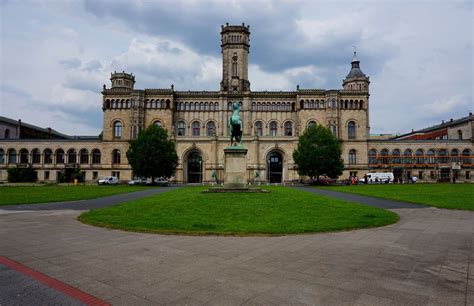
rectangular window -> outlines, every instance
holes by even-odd
[[[49,180],[50,178],[50,172],[49,171],[45,171],[44,174],[44,180]]]
[[[350,171],[350,176],[352,177],[356,177],[358,172],[356,171]]]
[[[470,179],[470,171],[466,171],[465,173],[465,177],[466,179]]]
[[[419,179],[423,179],[423,171],[419,171],[418,173],[418,177]]]
[[[98,178],[98,171],[93,171],[93,175],[92,179],[95,180],[99,179]]]
[[[435,179],[435,171],[430,171],[430,177],[431,179]]]
[[[81,174],[84,182],[86,179],[86,171],[81,171]]]
[[[119,180],[120,178],[120,171],[112,171],[112,176],[116,176]]]

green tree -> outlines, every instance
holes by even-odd
[[[328,177],[335,178],[342,174],[344,167],[341,157],[342,150],[340,141],[334,136],[330,130],[320,125],[315,125],[310,128],[307,128],[304,133],[300,136],[297,148],[293,153],[293,159],[298,168],[299,175],[303,175],[318,179],[320,175],[327,175]]]
[[[176,167],[178,163],[178,157],[176,151],[174,142],[168,139],[167,131],[162,128],[155,125],[151,125],[146,129],[140,132],[135,140],[131,141],[130,146],[126,154],[128,161],[132,168],[135,175],[143,177],[151,177],[152,181],[157,177],[164,177],[168,178],[174,175]]]

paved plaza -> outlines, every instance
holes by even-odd
[[[358,201],[390,209],[400,215],[400,222],[386,227],[330,233],[292,235],[273,237],[209,237],[145,234],[98,228],[80,223],[76,219],[85,210],[168,190],[162,188],[93,200],[42,205],[25,205],[0,208],[0,255],[40,272],[114,305],[189,304],[193,305],[282,304],[353,305],[474,305],[474,212],[440,209],[310,188],[305,190]],[[5,285],[5,276],[12,281],[25,282],[22,277],[1,266],[0,296],[4,294],[1,290],[11,290],[11,286]]]

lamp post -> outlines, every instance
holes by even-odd
[[[204,183],[202,181],[203,174],[201,173],[203,173],[202,166],[202,160],[199,160],[200,170],[199,175],[199,179],[200,183]]]

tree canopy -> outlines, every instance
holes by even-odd
[[[328,177],[335,178],[342,174],[344,167],[341,155],[342,150],[340,141],[334,136],[330,130],[320,125],[315,125],[307,129],[299,138],[297,149],[293,153],[293,159],[298,168],[298,174],[303,175],[318,179],[320,175],[327,175]]]
[[[176,167],[178,163],[178,157],[176,151],[174,142],[168,139],[168,135],[166,130],[155,125],[151,125],[146,129],[142,131],[138,134],[137,138],[131,141],[130,146],[126,154],[128,160],[136,176],[156,178],[154,177],[164,177],[168,178],[174,175]]]

